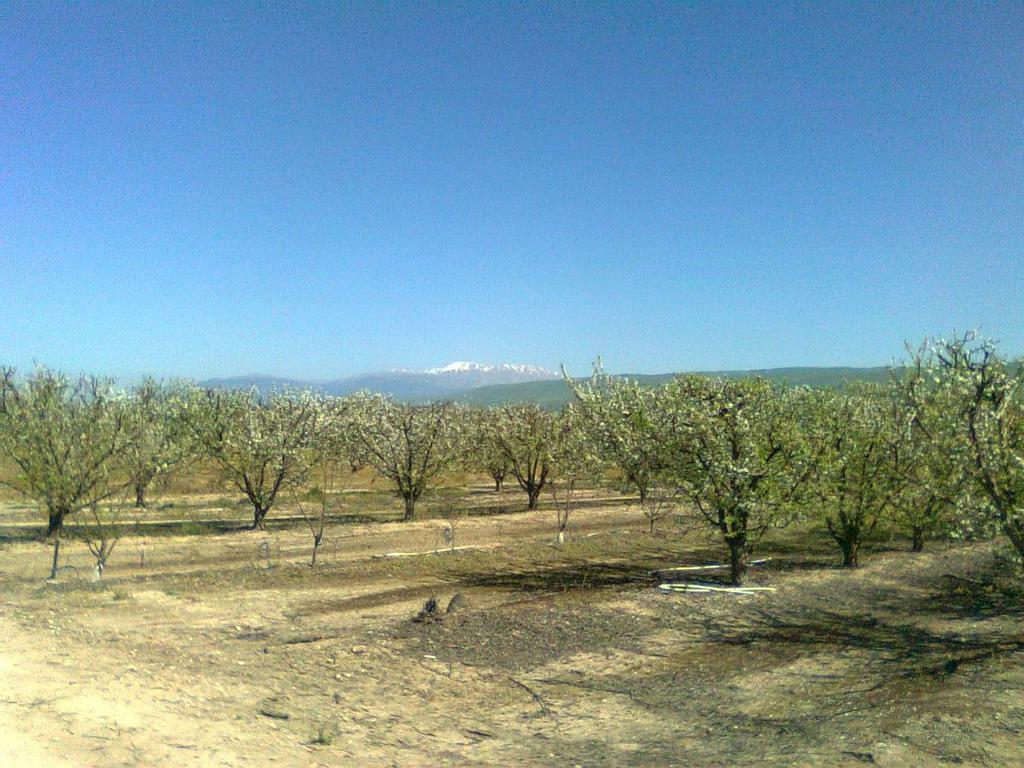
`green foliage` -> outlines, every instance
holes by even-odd
[[[490,408],[464,409],[465,427],[467,439],[466,464],[467,468],[483,470],[495,481],[495,490],[500,492],[505,479],[510,472],[510,463],[497,438],[502,416],[501,410]]]
[[[663,407],[660,401],[664,390],[647,387],[632,379],[606,376],[598,360],[591,380],[586,383],[577,383],[566,377],[566,382],[572,389],[580,418],[596,448],[605,459],[620,469],[628,483],[638,492],[641,504],[645,503],[650,486],[667,467],[666,442],[669,426],[666,421],[672,411]]]
[[[891,386],[902,415],[901,431],[902,455],[899,469],[904,480],[902,489],[894,501],[894,520],[911,536],[913,551],[922,551],[926,538],[943,535],[964,537],[983,534],[992,527],[982,522],[985,516],[977,513],[983,506],[968,484],[967,442],[958,422],[958,405],[954,389],[943,385],[938,371],[926,364],[927,347],[922,349],[909,364],[892,372]]]
[[[814,452],[812,494],[830,535],[842,552],[844,567],[857,567],[860,547],[865,538],[873,533],[880,520],[893,511],[906,483],[904,412],[901,399],[894,397],[890,388],[879,385],[862,385],[851,392],[804,392],[799,409],[807,438]]]
[[[742,580],[750,551],[767,530],[787,524],[797,513],[797,497],[812,468],[794,417],[795,398],[791,392],[778,390],[765,380],[726,380],[687,376],[678,378],[666,386],[660,402],[667,412],[663,418],[665,440],[671,455],[671,469],[682,498],[692,504],[708,523],[719,530],[730,551],[731,577],[736,584]]]
[[[940,390],[942,400],[950,405],[959,427],[965,471],[971,485],[969,492],[983,498],[987,509],[1014,547],[1019,556],[1024,557],[1024,368],[1020,364],[1008,365],[998,355],[993,343],[969,334],[959,339],[937,341],[929,348],[923,349],[915,356],[915,364],[931,375],[934,386]]]
[[[120,462],[129,442],[124,401],[107,380],[85,377],[75,380],[44,369],[38,370],[24,382],[17,382],[13,370],[5,369],[0,374],[0,453],[14,467],[6,482],[19,492],[44,506],[48,516],[47,536],[53,535],[54,547],[51,578],[56,578],[59,558],[61,530],[67,517],[110,498],[124,486]]]
[[[700,376],[623,378],[605,375],[598,364],[590,381],[533,382],[531,386],[560,387],[573,401],[557,411],[529,403],[482,409],[449,404],[411,405],[368,393],[337,399],[287,391],[262,398],[258,393],[161,386],[150,379],[124,393],[114,391],[109,381],[84,377],[75,380],[43,369],[21,382],[9,370],[0,374],[0,450],[7,484],[46,507],[57,559],[61,527],[68,516],[90,508],[92,516],[78,527],[99,543],[94,553],[102,565],[118,535],[105,518],[111,497],[130,486],[141,506],[147,486],[195,454],[207,456],[253,508],[254,527],[259,526],[284,491],[320,506],[310,517],[315,549],[322,536],[329,487],[299,493],[315,467],[323,469],[324,484],[338,466],[373,466],[404,502],[407,520],[424,492],[452,469],[486,470],[499,489],[505,476],[514,477],[534,510],[543,490],[550,493],[558,513],[560,541],[580,487],[603,483],[606,469],[636,489],[653,532],[656,520],[682,510],[715,528],[729,548],[733,580],[742,580],[748,555],[765,532],[801,516],[817,516],[841,550],[845,565],[856,565],[861,544],[879,525],[904,531],[919,551],[928,537],[985,536],[1001,530],[1024,557],[1024,376],[1020,364],[1005,364],[991,343],[971,336],[921,347],[884,382],[811,389],[784,386],[739,372],[714,378]],[[808,369],[779,369],[769,374],[790,384],[809,380]],[[859,376],[855,369],[833,369],[812,381],[818,385]],[[862,369],[863,377],[875,379],[875,369]]]
[[[727,379],[761,379],[785,386],[841,389],[851,383],[860,381],[884,383],[888,375],[886,368],[812,367],[793,367],[758,370],[699,372],[690,375]],[[497,407],[512,403],[532,403],[551,411],[557,411],[573,400],[575,396],[571,385],[563,380],[530,381],[514,384],[492,385],[471,389],[457,398],[464,404],[477,407]],[[647,388],[655,388],[667,384],[676,374],[627,374],[608,377],[627,379]],[[573,383],[584,386],[587,380],[577,379]]]

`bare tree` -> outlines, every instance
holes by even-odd
[[[98,504],[91,504],[83,520],[80,516],[74,523],[73,530],[75,537],[84,541],[95,560],[95,573],[98,578],[103,576],[108,562],[117,544],[122,536],[123,530],[116,507],[109,505],[102,509]]]
[[[679,507],[681,492],[678,487],[670,483],[662,483],[652,478],[643,497],[639,502],[645,518],[648,522],[650,535],[654,535],[658,523],[676,513]]]
[[[451,504],[447,504],[444,509],[444,518],[446,522],[446,526],[442,533],[442,537],[448,547],[450,552],[454,552],[457,545],[457,536],[462,517],[457,508]]]
[[[301,502],[297,503],[298,508],[312,535],[311,569],[316,566],[318,552],[324,541],[325,525],[328,515],[329,496],[333,490],[333,472],[325,461],[321,465],[321,487],[319,491],[319,504],[312,509],[308,508]]]

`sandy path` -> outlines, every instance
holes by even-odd
[[[80,647],[64,653],[61,630],[52,625],[46,633],[29,633],[0,612],[0,636],[4,637],[0,657],[0,765],[9,766],[160,765],[164,766],[207,765],[235,766],[282,758],[268,734],[245,723],[233,724],[229,730],[217,715],[217,695],[225,693],[215,687],[196,687],[193,682],[160,670],[136,668],[116,650],[105,648],[95,655]]]

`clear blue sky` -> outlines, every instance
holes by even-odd
[[[119,374],[208,376],[256,372],[327,378],[380,368],[434,366],[456,359],[568,365],[582,374],[599,353],[610,370],[644,372],[821,364],[882,365],[901,354],[903,340],[978,326],[1017,355],[1024,347],[1024,4],[856,4],[420,3],[295,5],[30,2],[0,5],[0,362]]]

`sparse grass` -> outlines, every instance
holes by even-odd
[[[336,725],[332,724],[318,724],[316,731],[310,741],[312,745],[328,746],[332,745],[336,738],[338,730]]]

